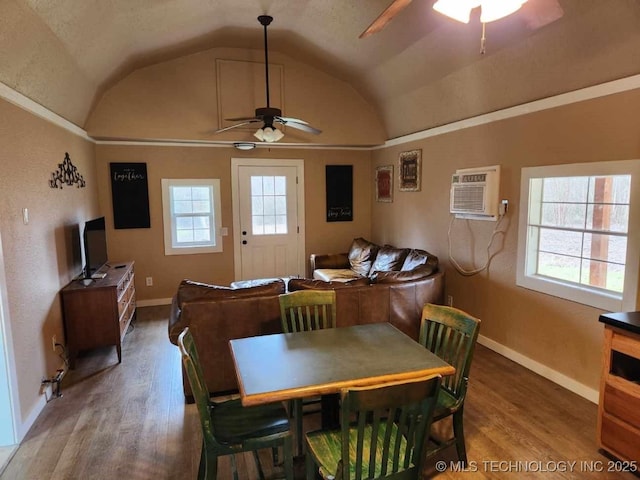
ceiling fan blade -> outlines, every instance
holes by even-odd
[[[378,32],[384,28],[394,17],[410,4],[412,0],[394,0],[369,26],[365,31],[360,34],[359,38],[361,39]]]
[[[239,121],[237,122],[246,121],[261,121],[261,117],[255,116],[251,117],[244,117],[230,118],[226,118],[223,120],[228,121]]]
[[[273,117],[280,123],[285,124],[288,122],[294,122],[308,125],[308,122],[307,122],[303,120],[291,117],[285,117],[281,116],[277,115],[279,116]]]
[[[521,7],[522,15],[528,27],[533,30],[540,28],[557,20],[563,16],[564,12],[558,1],[559,0],[530,0]]]
[[[274,121],[286,126],[288,126],[310,133],[317,135],[323,132],[322,131],[311,126],[305,121],[293,118],[285,117],[275,117]]]
[[[217,130],[212,133],[216,134],[221,133],[241,126],[250,124],[253,123],[260,122],[263,120],[254,118],[253,119],[243,122],[239,123],[220,129]]]

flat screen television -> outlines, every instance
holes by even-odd
[[[100,278],[104,276],[99,274],[99,270],[108,262],[106,235],[105,220],[104,216],[85,222],[83,234],[85,262],[84,274],[85,278]]]

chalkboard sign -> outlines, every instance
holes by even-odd
[[[146,163],[110,163],[113,211],[114,217],[114,229],[150,228],[150,222],[147,168]]]
[[[326,165],[326,222],[353,221],[353,169],[351,165]]]

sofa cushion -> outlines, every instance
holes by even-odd
[[[183,280],[180,284],[177,295],[178,305],[181,309],[183,302],[199,300],[215,300],[229,298],[240,298],[258,296],[277,295],[285,292],[285,282],[281,279],[277,279],[268,283],[245,288],[233,288],[208,284],[187,280]]]
[[[398,271],[376,272],[370,277],[372,283],[380,284],[401,282],[417,280],[431,275],[437,271],[437,267],[429,264],[425,264],[408,271]]]
[[[365,286],[370,284],[369,278],[365,277],[359,278],[345,282],[339,281],[328,281],[309,279],[291,279],[289,282],[289,291],[305,290],[310,289],[337,289],[355,286]]]
[[[366,276],[368,275],[379,248],[379,246],[361,237],[354,239],[350,248],[348,256],[351,269],[357,274],[361,276]]]
[[[438,258],[435,256],[424,250],[416,249],[412,249],[408,253],[400,270],[403,271],[409,271],[414,269],[419,266],[424,265],[430,265],[434,270],[437,269],[438,263]]]
[[[313,273],[313,279],[320,280],[328,282],[330,281],[343,282],[348,282],[352,280],[357,279],[363,278],[350,269],[316,269]]]
[[[407,248],[397,248],[390,245],[386,245],[381,247],[378,252],[371,268],[370,275],[376,272],[399,271],[403,265],[406,258],[410,250]]]

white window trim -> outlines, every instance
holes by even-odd
[[[611,161],[522,168],[521,175],[520,202],[516,283],[519,286],[594,307],[613,312],[618,311],[635,311],[638,293],[638,272],[640,265],[640,160]],[[631,174],[631,181],[628,234],[627,239],[627,253],[625,265],[625,275],[623,293],[619,295],[599,289],[540,276],[526,274],[527,248],[527,233],[530,179],[534,178],[607,175],[622,175]]]
[[[189,254],[218,253],[223,251],[221,212],[220,183],[220,179],[161,179],[162,189],[163,219],[164,237],[165,255],[180,255]],[[214,224],[214,233],[215,245],[211,246],[197,246],[173,247],[172,243],[173,221],[171,210],[169,188],[173,186],[196,186],[198,185],[208,186],[212,187],[212,196]]]

